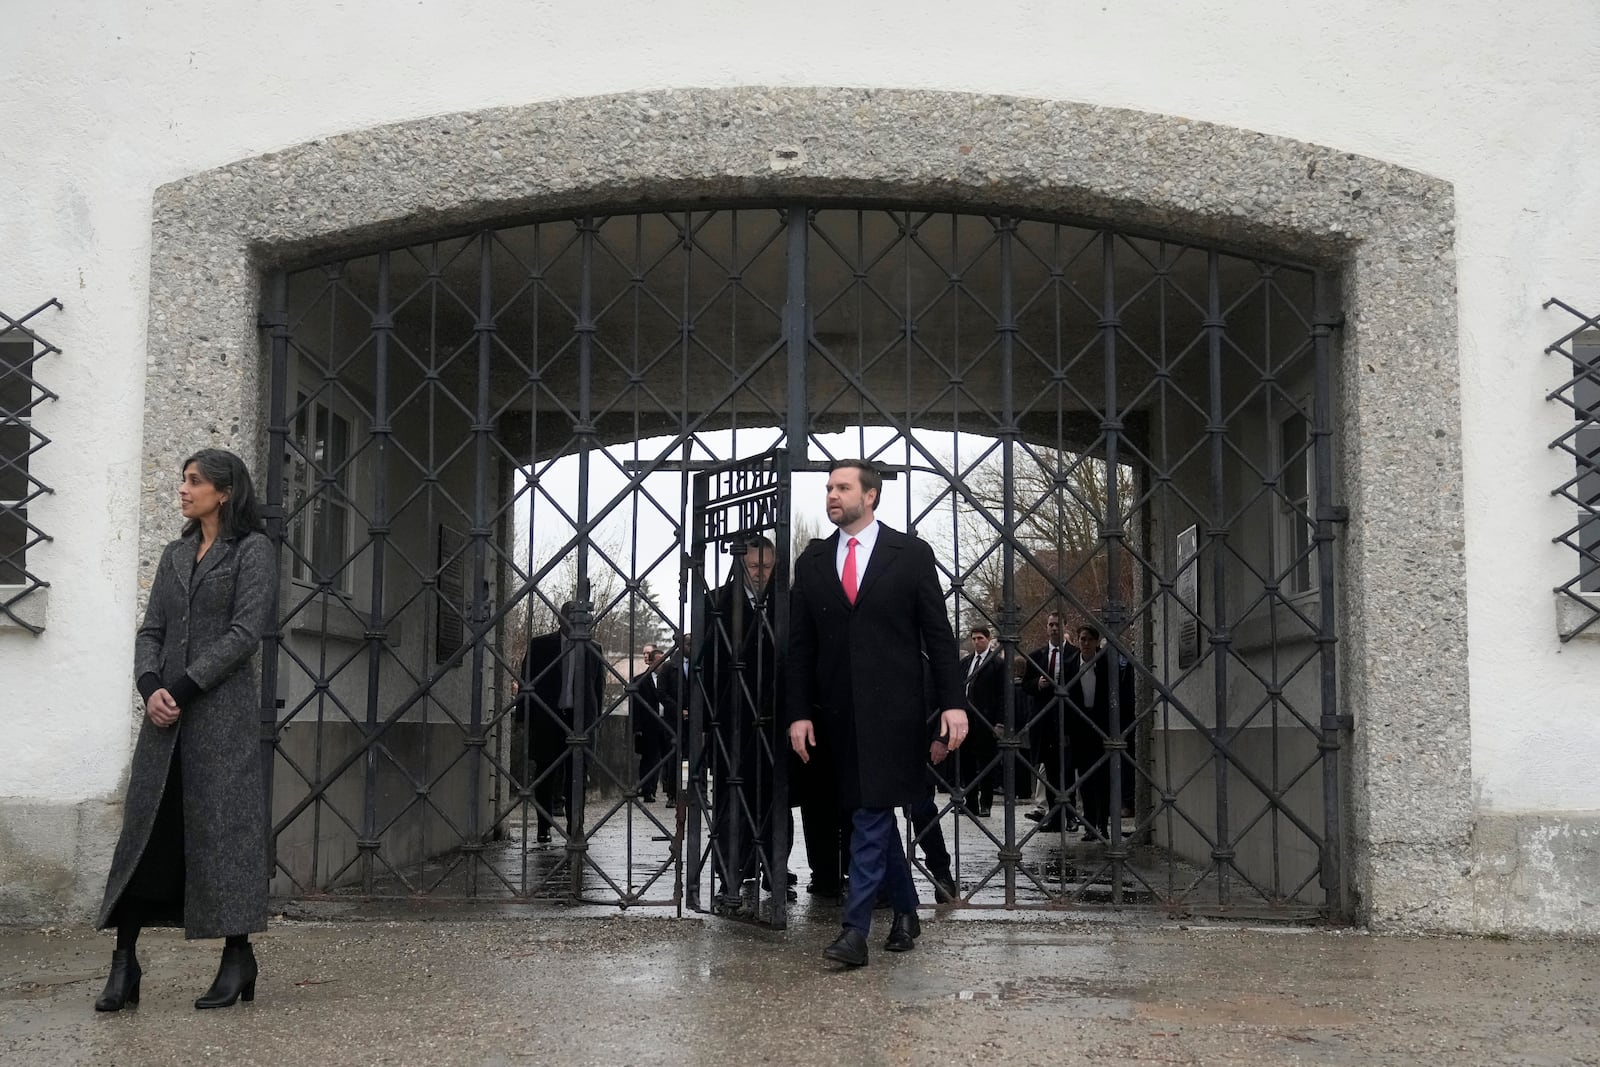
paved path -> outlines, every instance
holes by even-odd
[[[145,974],[141,1006],[113,1016],[92,1013],[111,948],[109,936],[80,928],[0,930],[0,1063],[12,1064],[606,1064],[1220,1064],[1600,1063],[1600,944],[1370,936],[1356,931],[969,917],[931,918],[915,952],[896,956],[877,950],[864,971],[837,972],[817,955],[834,931],[828,914],[803,910],[794,928],[782,936],[719,921],[537,911],[522,919],[279,921],[256,940],[263,970],[254,1004],[197,1013],[190,1004],[213,974],[217,943],[186,943],[173,931],[151,931],[140,944]]]

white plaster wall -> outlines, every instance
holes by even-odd
[[[1550,590],[1574,565],[1549,539],[1568,517],[1547,495],[1567,469],[1544,445],[1563,428],[1560,411],[1542,399],[1562,371],[1541,349],[1569,323],[1538,306],[1550,294],[1600,308],[1600,140],[1592,73],[1600,64],[1600,15],[1591,0],[1549,0],[1508,8],[1497,0],[1354,0],[1338,5],[1258,0],[966,3],[943,0],[821,0],[801,6],[732,0],[392,2],[123,0],[0,1],[5,33],[0,98],[0,308],[15,313],[57,295],[67,307],[36,322],[65,352],[42,367],[61,400],[40,410],[38,426],[54,440],[36,466],[58,493],[33,511],[57,540],[30,558],[53,583],[45,635],[0,634],[0,796],[70,802],[114,792],[127,764],[137,493],[170,490],[138,483],[151,194],[163,181],[328,134],[437,113],[644,88],[749,84],[896,86],[1053,97],[1182,115],[1338,147],[1430,173],[1455,184],[1459,215],[1460,351],[1438,354],[1463,368],[1474,769],[1482,804],[1496,810],[1599,809],[1600,641],[1558,647]]]

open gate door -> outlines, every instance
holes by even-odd
[[[689,714],[689,780],[687,901],[690,907],[782,929],[786,924],[789,885],[788,752],[778,711],[782,695],[781,666],[787,628],[790,475],[786,450],[780,449],[702,469],[694,477],[694,526],[687,573],[693,637]]]

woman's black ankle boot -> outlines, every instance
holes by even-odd
[[[126,1005],[137,1005],[139,1001],[141,970],[134,951],[130,950],[114,950],[111,969],[104,990],[95,1003],[95,1010],[99,1012],[113,1012],[122,1010]]]
[[[253,1001],[258,970],[252,947],[248,942],[242,945],[228,945],[224,947],[218,972],[211,986],[194,1004],[197,1009],[221,1008],[231,1006],[241,998],[247,1002]]]

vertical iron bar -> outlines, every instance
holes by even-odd
[[[787,207],[786,226],[787,292],[783,315],[786,340],[787,375],[787,401],[785,443],[790,460],[783,467],[805,469],[809,457],[807,386],[807,367],[811,329],[807,287],[809,212],[804,204],[791,204]]]
[[[788,596],[790,568],[790,466],[788,449],[777,449],[772,460],[777,499],[773,573],[769,581],[768,610],[773,613],[774,657],[768,668],[773,673],[774,699],[770,729],[773,758],[770,822],[771,855],[768,862],[772,887],[772,927],[785,930],[787,923],[787,858],[789,854],[788,745],[782,709],[784,668],[788,627]]]
[[[1103,644],[1101,653],[1107,659],[1107,700],[1108,714],[1106,752],[1108,763],[1108,858],[1111,862],[1112,903],[1119,906],[1123,901],[1124,873],[1128,853],[1123,841],[1121,825],[1123,757],[1126,747],[1121,724],[1120,688],[1125,619],[1120,587],[1120,571],[1123,530],[1118,490],[1119,436],[1123,428],[1117,388],[1118,351],[1117,339],[1121,326],[1115,292],[1116,270],[1116,235],[1108,231],[1103,235],[1102,262],[1103,283],[1101,328],[1105,405],[1101,426],[1104,442],[1106,500],[1102,534],[1106,555],[1105,597],[1101,619],[1110,640]]]
[[[746,683],[745,640],[750,621],[744,585],[747,548],[741,540],[731,544],[730,568],[727,580],[729,617],[713,622],[718,642],[717,670],[714,676],[717,720],[727,720],[716,732],[727,739],[727,749],[718,743],[714,745],[713,765],[722,764],[725,773],[712,776],[713,785],[720,791],[715,801],[720,813],[713,824],[723,847],[722,868],[724,882],[721,888],[725,906],[734,911],[739,907],[744,870],[744,836],[757,830],[759,802],[746,813],[746,772],[743,743],[747,720],[758,715]],[[760,884],[755,887],[759,901]]]
[[[290,337],[286,274],[279,270],[272,275],[269,308],[262,321],[270,332],[270,388],[268,434],[268,450],[265,462],[266,533],[272,545],[275,579],[270,589],[272,626],[263,634],[261,660],[260,741],[267,837],[263,843],[267,858],[267,876],[270,883],[276,872],[276,833],[273,829],[273,780],[278,734],[278,713],[279,647],[281,640],[279,589],[284,569],[283,547],[286,531],[284,500],[284,469],[287,446],[286,399]]]
[[[479,261],[479,304],[475,328],[477,345],[476,392],[472,432],[474,436],[473,514],[470,532],[473,559],[471,585],[464,598],[467,617],[463,623],[464,632],[473,633],[489,613],[484,599],[487,582],[487,558],[491,533],[488,484],[493,428],[490,413],[490,374],[497,327],[495,322],[492,277],[493,232],[486,230],[480,236]],[[469,712],[466,761],[468,809],[465,821],[466,839],[462,847],[466,857],[469,895],[475,895],[481,871],[483,840],[480,800],[485,749],[483,692],[485,637],[479,636],[473,640],[469,685]]]
[[[1316,638],[1320,656],[1321,709],[1319,753],[1322,760],[1324,821],[1320,877],[1327,910],[1336,917],[1344,912],[1342,857],[1341,742],[1337,695],[1336,627],[1333,474],[1333,374],[1331,333],[1339,321],[1331,300],[1332,279],[1322,270],[1314,274],[1314,325],[1315,375],[1312,434],[1314,445],[1317,561],[1319,600],[1319,625]]]
[[[1017,841],[1017,742],[1016,686],[1011,683],[1013,657],[1018,653],[1015,559],[1016,522],[1015,505],[1015,449],[1019,436],[1014,394],[1016,322],[1013,287],[1015,218],[1005,217],[999,225],[1000,282],[998,330],[1000,334],[1000,435],[1002,470],[1002,601],[1000,613],[1000,645],[1006,682],[1002,694],[1003,739],[1002,786],[1004,793],[1002,860],[1005,904],[1010,908],[1017,904],[1017,881],[1023,855]]]
[[[1216,251],[1207,251],[1207,316],[1204,322],[1208,344],[1208,419],[1206,431],[1209,441],[1211,518],[1207,536],[1212,556],[1212,597],[1213,713],[1214,727],[1212,736],[1216,814],[1216,842],[1211,856],[1217,875],[1218,904],[1229,904],[1229,865],[1234,857],[1229,827],[1227,750],[1231,744],[1228,723],[1227,678],[1231,637],[1226,614],[1226,585],[1227,571],[1224,544],[1226,539],[1225,410],[1223,391],[1223,335],[1225,324],[1221,311],[1219,256]]]
[[[580,284],[576,329],[578,339],[576,424],[572,430],[578,452],[578,497],[576,510],[577,556],[576,576],[578,604],[571,627],[571,651],[575,658],[572,718],[568,740],[569,770],[568,831],[566,845],[569,867],[571,902],[580,901],[588,845],[585,831],[586,741],[590,724],[590,663],[593,607],[588,569],[592,532],[589,528],[590,454],[595,442],[592,422],[593,316],[593,270],[595,237],[599,224],[592,214],[581,219]]]
[[[378,255],[377,297],[371,325],[375,359],[374,404],[370,434],[373,440],[373,497],[368,534],[372,552],[367,633],[367,679],[365,725],[367,775],[364,782],[363,847],[374,851],[378,846],[376,781],[377,755],[375,743],[381,716],[380,690],[381,668],[386,642],[384,618],[384,547],[387,534],[386,467],[389,426],[387,387],[389,349],[393,327],[390,306],[390,253],[384,252]]]
[[[704,518],[708,497],[707,474],[696,474],[692,480],[693,498],[691,548],[688,563],[693,651],[685,650],[687,673],[681,681],[686,685],[689,704],[689,774],[687,788],[693,793],[687,807],[688,870],[686,899],[691,909],[700,910],[704,869],[702,845],[704,815],[708,811],[706,790],[708,775],[706,766],[704,717],[705,713],[701,666],[707,648],[716,638],[707,631],[706,601],[710,592],[705,576]]]

